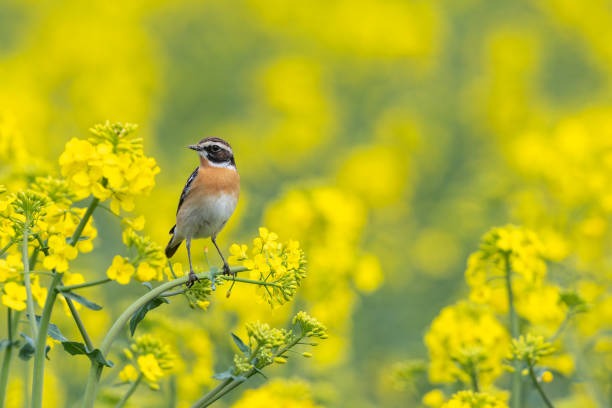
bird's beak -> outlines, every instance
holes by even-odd
[[[198,145],[190,145],[188,146],[186,147],[188,148],[196,151],[200,150],[199,149]]]

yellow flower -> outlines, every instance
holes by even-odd
[[[0,282],[4,282],[8,280],[9,279],[14,278],[18,276],[18,273],[17,268],[9,263],[8,259],[0,259]]]
[[[107,273],[108,278],[116,281],[121,284],[129,284],[131,277],[134,273],[134,266],[129,263],[126,258],[116,255],[113,259],[111,266],[108,268]]]
[[[425,394],[422,399],[422,403],[427,407],[432,408],[438,408],[443,404],[445,400],[445,396],[443,392],[439,389],[433,389]]]
[[[138,379],[139,373],[135,367],[131,364],[127,364],[119,374],[119,377],[122,381],[127,382],[134,382]]]
[[[245,244],[240,245],[235,243],[231,245],[229,250],[230,254],[228,261],[229,263],[236,264],[248,258],[247,252],[248,248]]]
[[[503,373],[503,362],[506,357],[509,344],[509,335],[504,327],[495,317],[491,309],[484,306],[463,301],[454,305],[445,307],[433,321],[429,330],[426,334],[424,340],[430,356],[429,377],[432,383],[453,383],[458,379],[467,384],[471,382],[470,375],[475,374],[479,375],[479,381],[484,385],[489,385]]]
[[[153,383],[158,383],[159,379],[163,377],[163,371],[159,365],[157,360],[153,354],[149,353],[138,357],[137,362],[139,369],[150,384]]]
[[[50,255],[46,256],[43,262],[44,267],[49,270],[55,269],[59,272],[65,272],[68,268],[68,260],[74,260],[78,254],[78,250],[66,242],[66,238],[59,235],[52,235],[48,240],[48,244]]]
[[[442,406],[442,408],[506,408],[508,407],[507,403],[499,398],[489,394],[471,391],[459,391],[451,397],[449,401]]]
[[[4,286],[4,293],[2,296],[2,303],[6,306],[10,308],[18,311],[22,311],[26,309],[26,303],[27,295],[25,287],[14,282],[7,282]]]
[[[546,370],[548,371],[544,371],[541,376],[541,381],[545,383],[549,383],[553,381],[554,380],[554,376],[553,375],[550,371]]]
[[[311,393],[309,384],[300,380],[293,380],[273,379],[263,386],[255,390],[248,390],[243,395],[233,406],[235,408],[266,408],[272,406],[288,408],[315,408],[320,407],[314,403]]]
[[[32,276],[31,290],[32,288],[32,296],[39,306],[43,308],[46,300],[48,289],[45,287],[41,287],[39,283],[40,280],[38,275]]]
[[[157,270],[149,265],[150,264],[146,262],[141,262],[138,266],[136,273],[136,277],[139,281],[143,282],[147,282],[153,280],[157,277]]]

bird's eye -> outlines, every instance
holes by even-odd
[[[210,152],[215,152],[215,153],[220,151],[221,149],[220,147],[216,145],[212,145],[210,149],[212,151]]]

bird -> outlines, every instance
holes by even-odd
[[[210,238],[223,262],[223,275],[231,275],[230,268],[216,241],[217,235],[224,227],[236,208],[240,190],[240,177],[236,167],[233,151],[229,143],[219,137],[206,137],[195,144],[187,146],[198,153],[200,161],[199,165],[190,175],[181,193],[176,214],[176,223],[170,230],[171,237],[165,249],[165,254],[168,259],[174,255],[182,242],[186,240],[186,246],[190,269],[186,287],[191,287],[198,279],[193,269],[191,254],[191,240],[199,238]]]

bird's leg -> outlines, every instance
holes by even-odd
[[[199,280],[195,273],[194,274],[192,263],[190,249],[191,251],[191,239],[187,237],[186,241],[186,245],[189,263],[189,267],[190,269],[188,279],[185,285],[189,288],[197,281]]]
[[[216,235],[212,235],[211,238],[212,243],[213,243],[217,250],[223,262],[223,275],[234,275],[231,271],[228,264],[223,255],[216,242]]]

